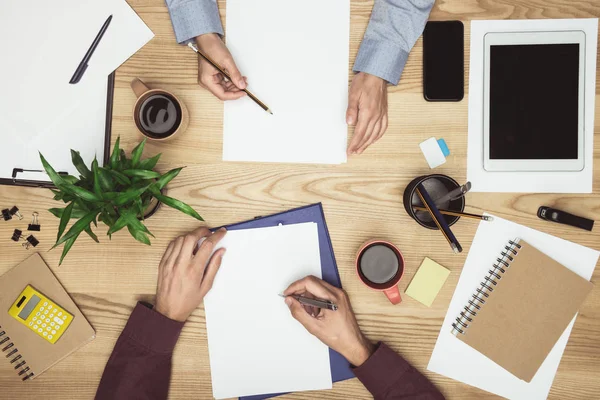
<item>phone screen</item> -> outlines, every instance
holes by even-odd
[[[429,101],[461,101],[464,96],[464,27],[461,21],[430,21],[426,25],[423,35],[423,59],[424,67],[423,71],[424,93],[425,99]]]

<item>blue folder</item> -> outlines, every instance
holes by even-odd
[[[311,205],[302,207],[288,211],[264,217],[258,217],[253,220],[226,226],[227,230],[235,230],[268,227],[280,225],[294,224],[312,222],[317,223],[318,229],[319,242],[321,262],[323,280],[337,287],[342,288],[341,283],[334,254],[321,203]],[[333,382],[341,381],[353,378],[355,376],[352,371],[348,362],[343,356],[329,348],[331,373]],[[268,394],[240,397],[240,400],[259,400],[274,397],[285,393]]]

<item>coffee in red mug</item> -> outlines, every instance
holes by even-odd
[[[403,275],[404,269],[404,260],[402,254],[398,248],[388,241],[380,240],[374,240],[366,243],[359,249],[356,259],[356,270],[359,277],[362,282],[371,289],[384,292],[392,304],[399,304],[401,301],[399,290],[397,286]]]

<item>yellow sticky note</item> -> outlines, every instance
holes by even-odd
[[[405,293],[414,299],[429,307],[430,307],[450,273],[450,271],[434,261],[426,257],[419,268],[408,287]]]

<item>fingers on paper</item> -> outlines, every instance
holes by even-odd
[[[348,106],[347,108],[346,117],[346,121],[348,125],[353,125],[356,123],[358,116],[358,112],[359,96],[351,92],[349,96]]]
[[[295,319],[299,322],[311,333],[315,331],[315,325],[317,321],[314,317],[310,315],[300,303],[295,299],[291,297],[287,297],[286,302],[294,319]]]
[[[284,292],[285,295],[298,294],[306,293],[307,292],[321,299],[333,301],[336,300],[336,288],[330,285],[326,282],[313,276],[308,276],[291,284]]]
[[[213,252],[216,246],[223,238],[227,232],[225,228],[221,228],[213,233],[205,237],[205,238],[198,246],[195,257],[198,263],[206,265],[206,262]]]
[[[223,257],[227,249],[221,248],[214,253],[205,269],[203,278],[200,287],[200,291],[203,298],[210,290],[212,288],[215,277],[222,263]]]

